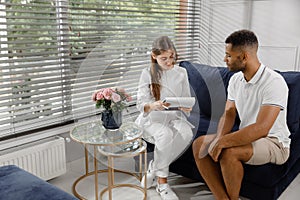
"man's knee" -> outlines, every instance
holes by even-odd
[[[197,158],[198,160],[201,149],[203,149],[204,139],[205,141],[205,136],[201,136],[196,139],[194,141],[192,145],[193,152],[195,159]]]
[[[203,143],[203,136],[201,136],[197,138],[193,141],[192,148],[194,152],[200,151],[199,150],[200,148]]]
[[[220,161],[227,161],[233,159],[235,159],[236,153],[236,152],[235,148],[225,148],[227,149],[223,149],[221,154],[220,157]]]
[[[243,146],[241,147],[234,147],[223,149],[221,154],[220,157],[220,162],[227,162],[240,161],[244,161],[251,157],[252,154],[250,150],[247,146]]]

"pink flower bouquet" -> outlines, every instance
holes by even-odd
[[[128,93],[127,94],[123,88],[103,88],[94,92],[92,96],[92,100],[96,102],[96,108],[100,108],[102,106],[107,110],[111,110],[114,112],[119,112],[123,110],[127,106],[126,102],[132,101],[132,98]]]

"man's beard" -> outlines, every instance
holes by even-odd
[[[231,64],[233,65],[228,66],[229,70],[233,72],[237,72],[241,71],[244,72],[245,68],[245,64],[242,63],[242,61],[237,61],[234,63]]]

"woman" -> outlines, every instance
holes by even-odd
[[[182,153],[191,142],[193,135],[192,130],[193,126],[187,121],[186,117],[193,108],[179,108],[179,110],[167,110],[168,103],[162,101],[167,97],[190,97],[190,89],[186,70],[175,64],[177,59],[177,53],[173,43],[167,36],[163,36],[156,39],[153,43],[151,57],[151,67],[143,70],[140,79],[137,97],[137,109],[141,112],[136,121],[137,124],[144,128],[144,139],[151,143],[155,144],[154,155],[154,159],[150,161],[147,176],[147,183],[145,181],[145,177],[143,177],[141,184],[144,187],[146,183],[149,189],[157,179],[157,185],[156,190],[160,195],[162,199],[178,199],[177,195],[172,191],[168,184],[167,179],[169,172],[169,164],[173,161]]]

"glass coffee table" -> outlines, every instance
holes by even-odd
[[[72,189],[75,196],[81,199],[87,199],[76,191],[76,186],[80,181],[89,176],[94,175],[95,199],[102,199],[104,193],[108,192],[109,200],[113,200],[112,191],[114,188],[125,187],[135,188],[143,193],[144,199],[147,199],[147,185],[143,189],[140,185],[132,184],[116,184],[114,178],[115,172],[127,174],[135,177],[140,181],[142,177],[143,173],[147,173],[147,161],[146,144],[142,139],[143,130],[133,122],[125,122],[118,130],[108,130],[103,127],[101,120],[97,121],[93,121],[76,125],[70,130],[70,137],[75,141],[83,144],[85,149],[85,174],[78,178],[74,183]],[[114,164],[114,158],[125,158],[134,157],[139,155],[138,173],[123,170],[115,169]],[[108,186],[101,191],[99,196],[98,179],[98,174],[103,172],[107,172]],[[107,169],[103,170],[98,170],[98,164],[97,153],[99,153],[107,158]],[[88,149],[91,145],[93,149],[93,160],[94,170],[89,170],[88,154],[89,155]]]

